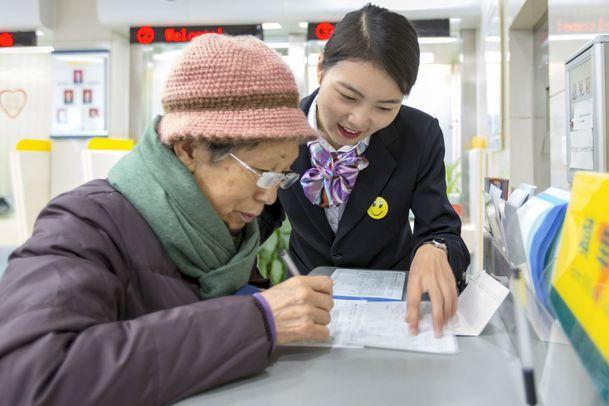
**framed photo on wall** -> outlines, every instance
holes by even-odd
[[[109,52],[102,50],[84,50],[82,51],[56,51],[52,53],[53,79],[53,110],[52,137],[75,137],[108,136],[107,121],[108,67]]]

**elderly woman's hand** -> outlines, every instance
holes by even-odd
[[[329,331],[327,327],[330,321],[330,316],[329,312],[333,306],[332,292],[333,284],[332,280],[326,276],[296,276],[261,293],[269,305],[274,318],[276,330],[276,344],[280,345],[303,340],[326,340],[329,336]]]

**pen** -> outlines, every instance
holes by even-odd
[[[535,386],[534,373],[530,335],[526,321],[524,310],[526,302],[526,288],[522,279],[519,267],[513,267],[513,290],[515,299],[514,308],[514,312],[516,323],[521,359],[524,382],[526,399],[527,405],[537,405]]]
[[[301,275],[301,274],[293,261],[289,255],[285,250],[280,250],[279,255],[281,259],[287,268],[289,273],[293,276],[297,276]]]

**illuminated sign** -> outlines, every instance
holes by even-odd
[[[450,24],[449,19],[428,19],[426,20],[410,20],[416,31],[419,37],[450,37]]]
[[[419,37],[446,37],[450,36],[450,26],[449,19],[429,19],[427,20],[410,20],[410,21],[416,30]],[[330,38],[334,30],[336,23],[326,22],[310,22],[308,25],[307,40],[312,41],[312,40],[325,41]]]
[[[37,46],[37,39],[36,35],[34,31],[12,32],[4,32],[0,31],[0,48],[4,47],[23,46]]]
[[[586,19],[582,19],[581,16],[579,18],[570,20],[560,19],[556,20],[556,28],[555,33],[558,34],[583,33],[588,33],[592,34],[609,32],[609,19],[601,17],[590,17]]]
[[[215,26],[172,26],[154,27],[150,26],[134,27],[130,27],[130,42],[134,44],[169,43],[185,43],[200,35],[211,33],[234,35],[251,35],[263,39],[261,24],[257,25],[237,25]]]
[[[313,40],[324,41],[328,40],[334,31],[334,27],[336,23],[326,22],[312,22],[308,24],[307,39],[309,41]]]

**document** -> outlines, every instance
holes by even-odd
[[[446,354],[454,354],[459,351],[456,337],[450,332],[446,331],[439,339],[434,336],[431,308],[431,303],[422,301],[420,309],[419,332],[416,336],[412,336],[409,331],[408,325],[405,321],[407,306],[406,302],[369,302],[364,305],[358,332],[353,337],[354,342],[365,346],[400,350]]]
[[[402,300],[406,277],[405,272],[397,271],[380,271],[356,269],[336,269],[333,273],[331,277],[334,283],[333,293],[334,299],[346,299],[367,300],[372,301],[377,300],[384,301],[391,300],[398,301]]]
[[[466,336],[476,336],[480,335],[485,327],[508,294],[510,290],[504,286],[484,271],[482,271],[472,279],[468,285],[458,298],[458,303],[456,316],[449,324],[449,331],[457,335]]]
[[[591,149],[594,147],[593,132],[592,127],[587,129],[583,129],[576,131],[572,131],[569,133],[570,139],[570,145],[572,149]]]
[[[355,348],[363,348],[363,345],[355,343],[354,336],[357,332],[363,309],[362,304],[367,303],[363,301],[335,300],[333,308],[330,313],[331,321],[328,326],[330,337],[327,341],[315,341],[309,340],[292,343],[286,346],[309,347]]]
[[[434,353],[453,354],[458,352],[458,346],[456,338],[452,333],[446,332],[440,339],[434,336],[431,314],[431,304],[427,302],[422,302],[420,310],[419,335],[411,336],[405,321],[406,311],[406,301],[377,302],[334,300],[334,307],[331,312],[331,321],[329,325],[330,339],[324,342],[304,341],[288,345],[293,346],[347,348],[357,348],[372,347],[411,351]]]
[[[406,275],[402,272],[337,269],[332,276],[335,282],[334,295],[334,306],[330,313],[331,319],[329,326],[330,340],[323,342],[304,341],[290,344],[290,346],[305,346],[343,348],[358,348],[371,347],[443,354],[453,354],[459,351],[456,335],[476,336],[480,334],[510,291],[485,272],[478,273],[459,297],[457,315],[444,330],[442,337],[436,338],[434,334],[431,302],[421,302],[419,313],[419,333],[415,336],[411,336],[406,322],[407,302],[394,298],[401,297]],[[381,298],[385,300],[344,300],[337,298],[337,292],[340,296]],[[361,279],[354,275],[365,275]]]
[[[594,117],[593,110],[593,101],[591,97],[589,99],[579,102],[573,104],[573,130],[576,131],[584,129],[588,129],[593,128],[593,121]]]
[[[591,149],[587,150],[571,150],[570,154],[570,163],[569,167],[572,169],[593,170],[594,168],[594,151]]]
[[[517,208],[521,207],[530,196],[530,194],[523,190],[519,188],[518,188],[513,191],[512,192],[507,202],[507,203],[512,205],[513,207]]]

